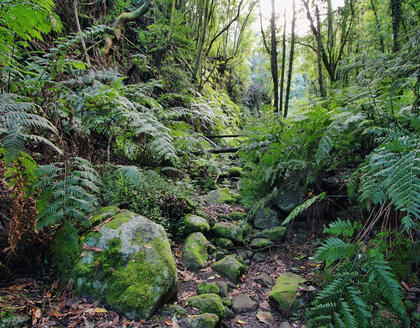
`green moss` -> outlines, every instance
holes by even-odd
[[[234,211],[230,213],[229,216],[230,219],[236,221],[243,219],[247,216],[247,213],[236,211]]]
[[[240,177],[242,174],[243,169],[239,167],[231,167],[229,170],[229,175],[232,177]]]
[[[274,241],[280,241],[282,240],[284,236],[286,231],[286,227],[275,227],[273,228],[264,230],[256,234],[255,237],[259,237],[268,239]]]
[[[114,206],[109,206],[101,209],[94,214],[90,220],[92,226],[98,225],[107,219],[117,214],[120,210],[118,207]]]
[[[124,211],[114,216],[112,220],[104,225],[106,228],[115,230],[119,228],[121,225],[122,224],[130,221],[134,215],[137,215],[135,213],[128,211]]]
[[[222,237],[227,238],[234,241],[242,243],[243,241],[243,229],[239,226],[231,223],[223,222],[219,222],[221,223],[216,223],[213,228],[214,233],[219,236]]]
[[[199,294],[203,294],[210,293],[219,294],[220,290],[218,286],[214,283],[208,283],[202,282],[198,284],[197,289],[197,293]]]
[[[202,217],[192,214],[188,214],[184,217],[185,233],[188,234],[195,232],[207,232],[210,230],[210,226],[206,219]]]
[[[250,246],[251,248],[258,249],[262,248],[267,247],[273,244],[270,240],[263,238],[256,238],[251,241]]]
[[[219,318],[216,314],[210,313],[205,313],[192,317],[186,318],[182,320],[181,325],[183,327],[206,328],[214,328],[218,325],[219,319]]]
[[[208,245],[208,241],[202,233],[197,232],[188,236],[185,243],[183,250],[183,258],[184,264],[187,269],[198,270],[202,268],[208,257],[207,249]]]
[[[299,287],[299,284],[305,282],[306,280],[298,275],[289,272],[285,272],[287,273],[280,274],[276,281],[275,285],[269,295],[270,300],[274,303],[276,307],[281,313],[285,314],[289,313],[289,310],[294,301],[296,297],[296,293]]]
[[[208,199],[206,200],[210,203],[214,204],[219,203],[217,204],[229,203],[233,203],[234,201],[233,196],[232,198],[231,192],[229,188],[220,188],[218,189],[213,191],[208,194]]]
[[[241,275],[247,268],[244,264],[240,263],[233,255],[228,255],[213,265],[213,270],[229,278],[231,281],[236,283]]]
[[[225,249],[230,248],[233,246],[233,242],[229,239],[221,237],[219,237],[214,241],[217,246]]]
[[[223,304],[222,300],[219,295],[211,293],[206,293],[208,294],[204,294],[192,297],[187,301],[188,306],[194,307],[200,310],[201,313],[214,313],[220,317],[224,317],[226,310],[225,306]]]

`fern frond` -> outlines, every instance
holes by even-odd
[[[321,199],[324,199],[325,195],[325,191],[319,195],[313,197],[307,200],[303,203],[295,208],[291,212],[285,219],[282,223],[281,225],[285,225],[289,223],[290,221],[295,219],[298,215],[302,213],[315,203],[317,201]]]
[[[314,256],[316,261],[326,261],[327,266],[336,261],[340,259],[347,258],[355,252],[355,246],[349,243],[347,243],[340,239],[335,237],[330,237],[322,243],[322,244],[317,250]]]
[[[349,220],[345,220],[343,221],[339,218],[337,218],[337,220],[331,223],[330,223],[328,228],[324,229],[324,233],[327,233],[338,237],[338,236],[342,235],[344,237],[349,237],[353,236],[355,229],[353,225]]]

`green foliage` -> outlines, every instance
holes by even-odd
[[[98,195],[101,182],[97,173],[90,162],[81,158],[76,157],[69,161],[58,163],[38,166],[37,173],[39,181],[33,186],[34,190],[40,193],[40,197],[38,202],[39,220],[36,227],[39,229],[65,222],[69,222],[76,224],[88,225],[88,215],[93,212],[98,204]]]
[[[296,217],[302,213],[315,203],[316,201],[324,199],[325,195],[325,193],[321,193],[320,195],[312,197],[308,199],[300,205],[293,209],[289,214],[284,220],[281,225],[285,225],[296,218]]]
[[[308,324],[312,327],[374,327],[375,318],[378,314],[378,307],[390,309],[397,317],[401,327],[408,327],[408,322],[405,310],[402,304],[402,295],[401,288],[388,262],[377,248],[367,245],[363,247],[351,243],[346,239],[342,239],[335,237],[329,237],[318,249],[315,255],[315,261],[327,261],[327,267],[334,263],[333,272],[329,277],[322,289],[316,296],[308,315]],[[332,224],[324,231],[339,236],[351,237],[354,232],[354,225],[347,221],[338,220]]]

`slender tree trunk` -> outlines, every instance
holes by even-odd
[[[380,42],[381,52],[384,53],[385,51],[384,42],[381,30],[381,28],[375,5],[374,2],[374,0],[370,0],[371,6],[374,13],[375,21],[376,21],[377,33],[379,34],[379,38]]]
[[[271,18],[270,22],[271,28],[271,57],[270,55],[271,63],[271,70],[273,82],[274,104],[275,111],[278,112],[279,110],[279,97],[278,88],[279,84],[278,77],[277,52],[276,26],[275,25],[275,0],[271,0],[272,10]]]
[[[78,4],[78,0],[74,0],[73,3],[73,9],[75,18],[75,22],[77,33],[81,34],[82,33],[78,15],[78,10],[77,8]],[[90,58],[89,57],[86,46],[85,39],[83,38],[81,38],[81,44],[83,53],[87,62],[88,66],[91,66]]]
[[[295,35],[296,11],[295,4],[295,0],[293,0],[293,16],[292,20],[291,39],[291,45],[289,59],[289,64],[287,81],[286,96],[285,101],[284,118],[286,118],[288,114],[289,100],[291,84],[292,76],[293,61],[294,57]]]
[[[390,5],[389,3],[390,8],[392,21],[393,37],[393,52],[397,52],[399,49],[399,28],[402,17],[402,13],[401,0],[390,0]]]
[[[200,39],[199,47],[197,53],[192,79],[195,84],[197,81],[197,77],[198,71],[200,67],[201,57],[204,46],[207,29],[208,17],[208,1],[204,1],[204,16],[202,25],[202,29]]]
[[[283,103],[283,98],[285,70],[286,50],[286,7],[284,10],[284,24],[282,44],[282,57],[281,72],[280,91],[280,98],[279,111],[280,115],[282,113]]]
[[[323,84],[322,64],[321,57],[322,39],[321,41],[320,24],[319,9],[317,5],[315,14],[316,16],[317,29],[318,33],[316,33],[317,49],[317,57],[318,75],[318,79],[321,97],[325,97],[325,92]]]

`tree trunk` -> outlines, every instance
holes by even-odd
[[[377,31],[379,35],[380,41],[381,52],[384,53],[385,51],[383,36],[382,36],[380,23],[379,20],[374,2],[374,0],[370,0],[371,6],[374,13],[374,15],[376,23]]]
[[[390,5],[389,3],[390,8],[392,21],[393,39],[393,52],[397,52],[399,49],[399,26],[402,18],[401,7],[401,0],[390,0]]]
[[[78,10],[77,8],[78,4],[78,0],[74,0],[73,3],[73,12],[75,17],[75,21],[76,29],[77,33],[81,34],[82,33],[79,20],[78,14]],[[83,38],[81,38],[81,44],[83,53],[87,62],[88,66],[91,66],[90,58],[89,57],[86,46],[85,39]]]
[[[280,95],[279,114],[283,113],[282,112],[283,104],[283,95],[285,70],[286,50],[286,9],[285,7],[284,14],[284,26],[282,44],[282,57],[281,72],[280,91]]]
[[[288,114],[289,98],[291,85],[292,75],[293,61],[294,57],[295,35],[296,12],[295,4],[295,0],[293,0],[293,16],[292,20],[291,39],[291,46],[290,50],[289,61],[288,76],[287,81],[286,96],[285,101],[284,118],[286,118]]]
[[[192,77],[192,80],[195,84],[197,81],[197,77],[198,71],[200,67],[201,57],[204,46],[207,29],[208,17],[208,1],[204,0],[206,1],[201,0],[201,2],[204,6],[204,15],[203,19],[200,19],[201,25],[201,32],[199,46],[196,57],[194,69]]]
[[[272,10],[271,18],[270,22],[271,28],[271,54],[270,58],[271,62],[271,70],[273,82],[274,104],[275,111],[278,112],[279,110],[279,97],[278,88],[279,84],[278,80],[278,76],[277,53],[277,42],[276,37],[275,14],[275,0],[271,0]]]
[[[316,14],[315,12],[316,17],[317,29],[318,33],[316,33],[317,49],[317,59],[318,75],[318,79],[321,97],[325,97],[325,92],[323,84],[322,64],[321,57],[321,53],[322,43],[320,29],[320,24],[319,9],[317,5],[316,8]]]

